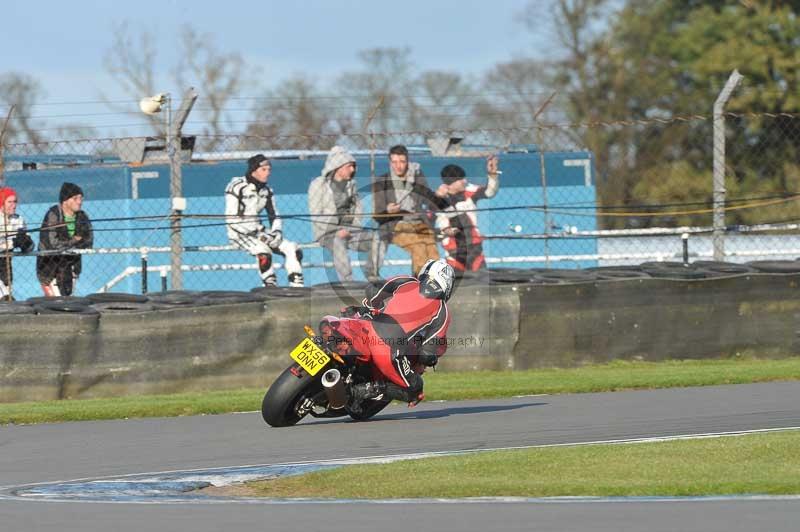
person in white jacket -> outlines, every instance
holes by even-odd
[[[312,227],[314,239],[324,248],[332,252],[334,268],[340,281],[353,281],[352,267],[348,251],[350,249],[361,252],[361,256],[366,258],[364,272],[366,279],[376,279],[378,274],[372,247],[374,243],[374,232],[361,227],[363,210],[354,178],[356,171],[356,160],[344,147],[333,146],[327,157],[321,175],[312,181],[308,190],[309,211],[312,216]]]
[[[271,255],[275,253],[284,256],[289,286],[301,288],[304,284],[301,262],[302,254],[296,243],[283,238],[282,227],[282,220],[276,208],[274,192],[267,184],[271,171],[271,164],[268,158],[261,153],[248,159],[246,175],[239,177],[234,177],[226,187],[225,198],[226,227],[229,240],[232,244],[256,257],[262,282],[266,286],[277,286],[277,280]],[[269,224],[269,230],[262,224],[261,211],[266,211]]]
[[[17,196],[15,190],[9,187],[2,187],[0,191],[0,237],[0,300],[12,300],[12,284],[13,280],[12,261],[12,252],[17,249],[24,253],[34,250],[34,244],[28,233],[24,218],[16,213],[17,205]]]
[[[487,184],[479,186],[468,182],[465,170],[458,165],[450,164],[444,167],[441,172],[442,184],[441,189],[447,192],[447,199],[456,210],[437,213],[436,227],[443,237],[441,242],[446,254],[447,261],[457,273],[468,271],[476,271],[486,267],[482,244],[483,238],[478,228],[477,205],[478,201],[494,197],[499,189],[498,157],[492,156],[487,159]]]

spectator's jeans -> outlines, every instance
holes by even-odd
[[[402,248],[411,254],[412,264],[412,275],[416,276],[422,268],[427,260],[440,258],[433,230],[429,225],[424,222],[411,222],[401,221],[396,224],[392,238],[392,243]]]
[[[350,237],[343,239],[333,234],[327,235],[320,240],[320,245],[324,248],[323,257],[325,261],[329,261],[331,252],[333,256],[333,264],[340,281],[353,281],[352,267],[348,250],[359,251],[365,263],[363,267],[364,274],[367,279],[378,277],[378,270],[373,249],[373,241],[379,238],[373,230],[350,230]]]

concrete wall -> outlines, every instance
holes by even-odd
[[[761,356],[800,354],[800,274],[752,274],[690,281],[643,279],[547,285],[462,283],[451,301],[452,325],[449,332],[450,348],[439,370],[516,369],[552,366],[566,367],[615,359],[645,359],[726,357],[745,352]],[[274,376],[288,365],[288,351],[304,336],[303,324],[316,325],[323,314],[335,314],[347,302],[331,291],[315,291],[311,297],[280,298],[242,304],[171,308],[146,312],[75,314],[10,315],[0,318],[0,402],[104,396],[268,386]]]

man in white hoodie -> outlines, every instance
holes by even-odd
[[[348,249],[370,254],[364,269],[365,276],[369,279],[377,278],[377,271],[371,251],[373,243],[373,235],[371,231],[361,227],[362,206],[354,178],[356,171],[356,160],[344,147],[334,146],[329,153],[320,176],[311,181],[308,191],[309,212],[312,216],[312,227],[314,239],[324,248],[332,252],[334,267],[341,282],[354,280]]]

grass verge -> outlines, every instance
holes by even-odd
[[[535,497],[570,496],[684,496],[800,493],[800,430],[776,433],[668,442],[543,448],[488,452],[374,465],[359,465],[296,476],[248,483],[237,493],[244,495],[270,497],[308,497],[373,499],[396,498],[448,498],[496,496]]]
[[[775,360],[742,359],[645,362],[616,361],[608,364],[569,369],[545,369],[524,371],[436,373],[427,373],[425,391],[428,400],[454,400],[508,397],[516,395],[597,392],[633,389],[663,388],[788,380],[800,380],[800,356]],[[210,414],[259,410],[265,389],[242,390],[120,397],[112,398],[13,403],[0,403],[0,424],[26,424],[33,423]]]

